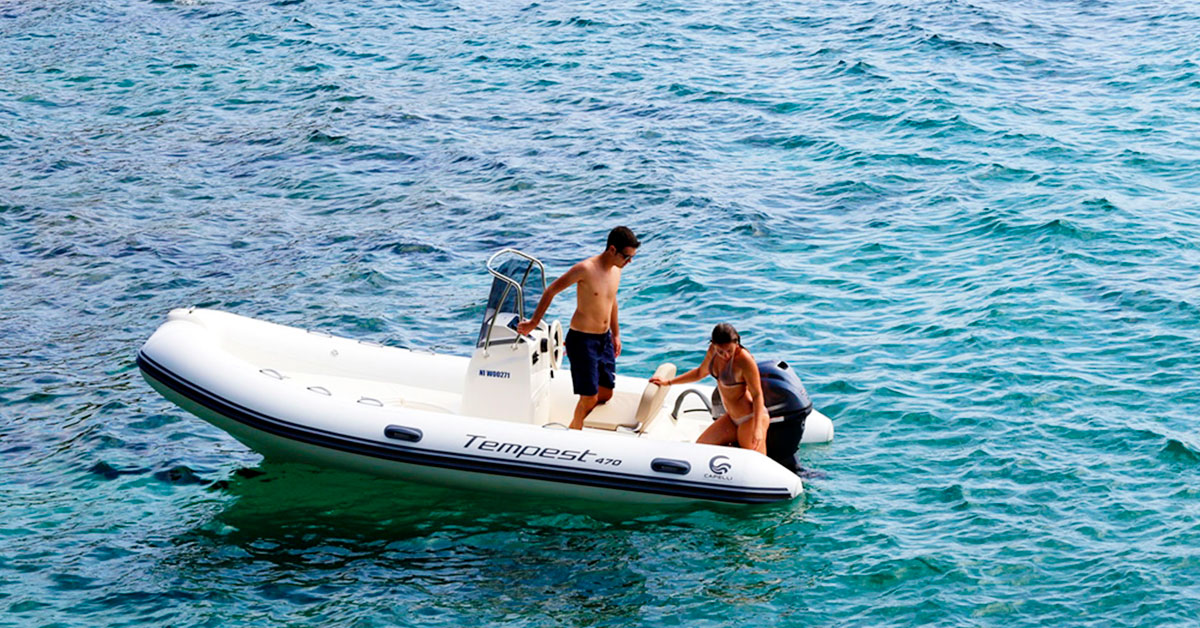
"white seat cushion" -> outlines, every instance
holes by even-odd
[[[636,423],[640,426],[637,433],[644,433],[650,424],[658,415],[667,394],[669,386],[660,386],[649,382],[643,392],[635,416]],[[672,363],[664,363],[656,369],[654,376],[664,380],[668,380],[676,376],[676,366]]]

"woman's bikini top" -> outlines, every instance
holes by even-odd
[[[727,387],[741,386],[745,386],[746,381],[736,381],[733,369],[733,363],[738,351],[742,348],[739,346],[730,357],[725,366],[719,373],[715,372],[715,357],[710,366],[710,374],[717,378],[719,385]]]

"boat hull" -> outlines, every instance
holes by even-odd
[[[187,317],[179,314],[152,336],[138,356],[138,365],[149,384],[170,401],[224,431],[267,458],[342,469],[417,483],[465,488],[497,494],[554,496],[609,502],[660,504],[693,502],[764,503],[791,500],[803,491],[799,478],[766,457],[750,451],[684,442],[657,441],[630,433],[555,429],[551,426],[479,418],[411,408],[364,405],[332,395],[306,393],[286,376],[264,377],[262,366],[221,351],[222,342],[201,324],[186,326]],[[301,329],[287,341],[350,343],[344,339],[307,336]],[[379,347],[378,351],[404,351]]]

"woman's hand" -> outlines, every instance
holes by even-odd
[[[656,376],[649,378],[649,383],[654,384],[660,386],[670,386],[670,380],[665,380]]]

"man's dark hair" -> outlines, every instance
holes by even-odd
[[[607,241],[607,246],[614,246],[618,252],[622,252],[626,247],[638,248],[640,243],[634,234],[628,227],[622,226],[618,226],[610,231]]]
[[[740,335],[732,325],[728,323],[722,323],[715,326],[712,332],[711,341],[714,344],[725,344],[735,342],[740,345]]]

